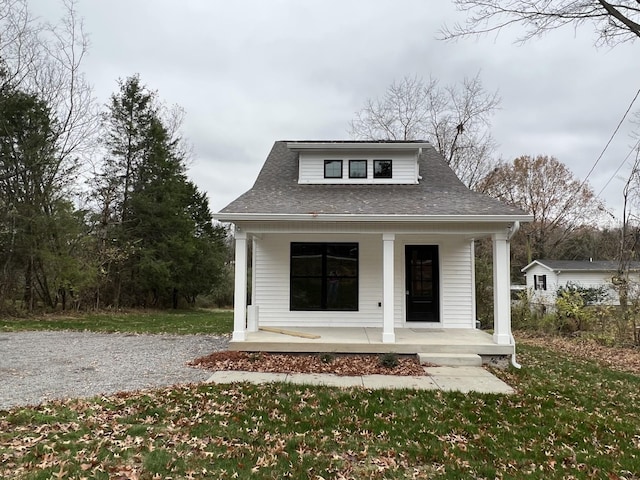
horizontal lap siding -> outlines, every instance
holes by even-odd
[[[527,291],[531,296],[530,298],[532,302],[537,303],[553,304],[555,301],[555,293],[558,287],[558,279],[556,274],[548,269],[539,265],[535,265],[526,272],[526,281]],[[535,290],[534,276],[540,276],[542,275],[546,275],[546,290]]]
[[[475,326],[475,313],[473,275],[473,265],[471,245],[471,241],[455,236],[428,236],[420,235],[400,236],[396,237],[395,260],[395,284],[394,323],[397,328],[412,326],[412,322],[405,322],[406,314],[406,298],[405,245],[438,245],[439,253],[440,297],[440,315],[441,323],[431,325],[436,327],[457,328],[471,328]]]
[[[607,303],[618,305],[619,303],[619,296],[612,283],[612,277],[616,274],[613,272],[563,272],[558,275],[558,286],[565,286],[569,283],[573,283],[585,288],[599,288],[604,287],[608,294]],[[557,287],[552,293],[557,293]]]
[[[453,239],[440,247],[441,308],[441,316],[444,327],[452,327],[473,328],[475,324],[475,316],[473,300],[473,265],[470,241]]]
[[[293,235],[265,234],[257,242],[255,274],[256,279],[255,292],[255,303],[259,308],[259,323],[265,326],[381,326],[382,318],[382,308],[377,306],[381,299],[382,280],[381,271],[381,241],[379,236],[336,235]],[[290,273],[290,242],[357,242],[359,246],[359,310],[355,312],[317,311],[289,311]]]
[[[373,156],[369,154],[359,155],[355,153],[350,155],[332,154],[309,154],[301,155],[299,162],[299,183],[320,184],[328,183],[333,184],[385,183],[402,184],[415,184],[417,180],[417,165],[415,156],[411,154],[384,154]],[[373,179],[373,159],[392,159],[392,179]],[[342,160],[343,174],[342,179],[324,179],[324,160],[333,160],[331,159]],[[367,179],[349,179],[349,160],[367,160]]]
[[[380,235],[337,234],[264,234],[257,242],[255,271],[256,283],[254,290],[255,304],[259,306],[259,323],[265,326],[369,326],[382,327],[382,308],[378,306],[382,299],[382,239]],[[300,242],[357,242],[359,246],[359,308],[358,312],[289,311],[290,273],[290,245],[291,241]],[[400,236],[396,236],[395,249],[394,322],[397,327],[408,326],[405,322],[405,264],[404,253],[405,245],[438,245],[440,258],[440,316],[442,323],[437,325],[449,328],[473,328],[475,318],[473,293],[472,254],[470,241],[454,236],[441,237]]]

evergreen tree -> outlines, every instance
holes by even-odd
[[[187,179],[185,163],[180,147],[180,139],[172,136],[163,117],[155,94],[142,85],[138,76],[133,76],[120,83],[120,91],[113,95],[104,119],[106,144],[109,154],[96,191],[100,199],[102,251],[107,263],[114,305],[167,306],[177,307],[181,297],[192,303],[198,294],[209,292],[220,276],[224,259],[224,235],[213,227],[206,197]],[[112,254],[114,243],[118,254]]]

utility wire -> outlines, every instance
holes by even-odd
[[[581,184],[573,191],[564,203],[564,205],[557,217],[552,223],[552,225],[559,221],[562,216],[569,207],[574,197],[581,191],[598,164],[624,122],[628,114],[631,110],[635,102],[640,95],[640,88],[636,93],[614,131],[605,146]]]
[[[600,197],[609,184],[617,175],[621,169],[625,164],[633,152],[639,147],[640,147],[640,140],[637,141],[635,145],[634,145],[613,174],[602,188],[597,195],[597,197]]]
[[[600,154],[578,189],[577,189],[576,193],[585,185],[588,179],[600,161],[619,130],[638,97],[640,96],[640,90],[639,88],[635,95],[611,136]]]

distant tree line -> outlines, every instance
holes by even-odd
[[[82,308],[127,307],[175,307],[194,304],[198,296],[228,289],[228,247],[226,227],[213,223],[206,195],[187,177],[188,150],[179,135],[180,110],[166,108],[136,75],[120,81],[118,89],[102,112],[93,104],[91,90],[78,69],[87,45],[73,2],[65,2],[67,16],[59,26],[41,24],[31,17],[25,0],[0,4],[0,193],[0,311]]]

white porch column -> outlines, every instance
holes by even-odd
[[[251,288],[249,298],[249,304],[247,308],[247,332],[257,332],[259,328],[258,323],[258,307],[255,300],[256,272],[257,244],[257,237],[252,234],[252,239],[251,276],[251,280],[250,284]]]
[[[383,324],[382,343],[395,343],[394,320],[394,246],[395,234],[390,234],[386,233],[382,235],[383,241]]]
[[[507,232],[502,233],[497,233],[492,235],[493,250],[493,277],[494,299],[494,330],[493,339],[496,344],[505,345],[511,343],[511,313],[510,290],[510,249]]]
[[[247,234],[236,227],[234,235],[235,241],[235,277],[234,300],[234,327],[232,337],[233,341],[246,341],[246,323],[247,293]]]

